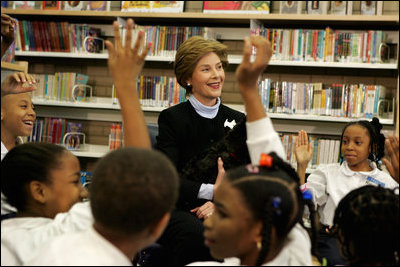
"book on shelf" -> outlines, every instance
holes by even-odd
[[[9,6],[9,1],[1,1],[1,7],[4,8],[8,8]]]
[[[13,1],[13,9],[34,9],[35,7],[35,2],[37,1]]]
[[[31,93],[33,98],[50,100],[65,101],[74,101],[72,91],[75,85],[80,84],[85,85],[87,80],[88,76],[81,74],[77,73],[63,72],[58,72],[54,74],[32,74],[37,82],[37,89]]]
[[[284,14],[301,14],[302,12],[302,2],[304,1],[279,1],[280,6],[279,7],[279,13]]]
[[[78,150],[85,145],[85,136],[83,132],[82,134],[82,125],[81,123],[73,122],[68,122],[67,125],[67,130],[64,136],[63,141],[64,146],[69,150]]]
[[[289,114],[304,114],[324,116],[360,118],[371,118],[374,116],[380,117],[385,116],[389,117],[388,113],[394,111],[389,106],[393,98],[384,86],[378,85],[352,84],[345,84],[337,83],[331,84],[290,82],[284,81],[278,82],[267,78],[259,82],[259,90],[262,102],[267,112]],[[380,108],[392,111],[383,111],[379,109],[379,105],[384,105]]]
[[[339,15],[346,15],[347,13],[347,5],[349,1],[331,1],[330,13],[332,14]]]
[[[360,10],[361,8],[361,15],[376,15],[377,13],[377,2],[382,2],[380,1],[360,1],[361,3]],[[382,10],[380,12],[382,15]]]
[[[42,1],[42,9],[45,10],[60,10],[61,8],[61,1]]]
[[[64,4],[63,9],[66,10],[78,10],[80,11],[85,9],[84,2],[86,1],[63,1]]]
[[[309,140],[313,153],[312,158],[308,164],[307,168],[313,169],[322,164],[326,164],[335,163],[339,162],[340,151],[340,140],[337,138],[329,138],[322,136],[315,135],[309,134]],[[297,163],[295,153],[295,145],[297,137],[297,133],[292,133],[278,132],[287,157],[286,159],[292,166],[296,166]]]
[[[64,135],[66,132],[66,120],[61,118],[44,117],[46,118],[40,118],[35,120],[31,134],[27,139],[28,142],[45,142],[57,144],[62,144]]]
[[[121,11],[136,12],[151,12],[151,1],[121,1]]]
[[[110,11],[110,7],[111,1],[88,1],[87,8],[87,10],[96,11]]]
[[[184,8],[184,2],[186,1],[152,1],[151,12],[156,12],[175,13],[179,13],[183,12]]]
[[[110,127],[109,142],[109,149],[112,150],[117,149],[123,146],[123,125],[120,123],[112,123]]]
[[[261,35],[268,39],[272,44],[273,49],[271,61],[304,61],[317,62],[368,63],[381,63],[389,60],[381,56],[380,51],[382,52],[381,47],[386,45],[389,33],[377,30],[361,31],[335,30],[328,27],[324,30],[310,29],[268,29],[261,25],[259,28],[251,28],[251,35]]]
[[[271,7],[271,1],[203,1],[203,13],[245,13],[243,14],[250,13],[254,13],[269,14]]]
[[[121,11],[136,12],[157,12],[162,13],[160,12],[169,13],[179,13],[183,12],[184,8],[184,2],[186,1],[121,1]]]
[[[323,14],[327,14],[328,9],[329,1],[306,1],[306,13],[309,14],[317,14],[321,15]]]

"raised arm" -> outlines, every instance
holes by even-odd
[[[125,146],[131,146],[151,149],[151,144],[148,131],[137,93],[137,78],[141,71],[144,64],[145,58],[151,45],[143,48],[141,54],[139,51],[141,41],[144,37],[144,33],[140,32],[133,48],[131,48],[132,38],[133,20],[128,18],[125,46],[123,46],[119,30],[119,26],[117,22],[113,23],[114,30],[115,42],[113,45],[109,40],[105,43],[109,52],[108,64],[111,75],[113,79],[121,109],[124,126],[124,136]]]
[[[298,136],[295,142],[295,153],[297,164],[297,172],[299,176],[300,180],[300,185],[305,184],[305,179],[306,169],[309,162],[312,158],[313,154],[313,149],[312,151],[311,143],[308,142],[308,136],[306,131],[302,130],[298,131]]]
[[[2,39],[1,44],[1,57],[3,57],[9,46],[13,43],[14,39],[15,24],[15,20],[9,16],[5,14],[1,13],[1,35]]]
[[[387,151],[390,160],[383,158],[382,160],[391,176],[392,176],[397,183],[399,183],[399,137],[397,136],[389,136],[385,141],[385,147]]]
[[[236,70],[235,76],[238,82],[239,90],[244,102],[247,115],[247,122],[252,122],[267,116],[258,91],[258,79],[266,67],[267,67],[272,54],[272,50],[270,42],[261,36],[253,36],[244,38],[243,60]],[[256,47],[257,51],[257,54],[254,62],[250,62],[252,45]]]
[[[267,153],[274,152],[283,159],[287,159],[283,146],[279,137],[266,113],[259,94],[258,83],[258,79],[268,65],[270,59],[272,54],[271,42],[260,36],[252,36],[244,38],[243,60],[237,69],[235,75],[238,82],[239,90],[242,96],[244,102],[247,115],[246,121],[247,137],[247,144],[252,164],[258,165],[261,153]],[[251,51],[252,45],[256,47],[257,53],[254,62],[250,62],[251,56]]]

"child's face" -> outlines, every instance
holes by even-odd
[[[205,243],[210,249],[211,255],[217,259],[221,259],[229,257],[237,257],[241,259],[242,265],[246,264],[253,265],[258,255],[257,245],[257,241],[262,239],[259,236],[262,226],[261,222],[255,222],[245,203],[241,193],[231,185],[229,181],[224,180],[218,188],[214,197],[215,209],[214,213],[204,221],[205,231],[204,230]]]
[[[76,156],[66,150],[60,157],[61,164],[57,168],[51,169],[49,175],[52,182],[46,185],[49,194],[46,199],[47,210],[47,217],[53,218],[58,213],[63,212],[67,212],[74,204],[83,200],[83,198],[87,197],[87,191],[83,187],[80,181],[80,164]]]
[[[22,136],[30,136],[36,116],[32,102],[29,93],[21,93],[19,94],[11,94],[4,96],[2,100],[1,113],[1,119],[2,135],[4,130],[13,137]]]
[[[367,159],[371,151],[370,148],[370,138],[367,129],[359,125],[352,125],[347,127],[343,135],[341,153],[351,169],[354,171],[362,171],[369,170],[369,167]]]
[[[192,85],[192,90],[193,94],[201,103],[205,105],[210,104],[214,105],[216,98],[220,97],[225,77],[225,73],[220,59],[217,54],[213,52],[209,52],[200,59],[195,68],[191,78],[188,82]]]

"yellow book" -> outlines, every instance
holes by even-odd
[[[321,102],[319,115],[326,114],[326,89],[322,89],[321,94]]]

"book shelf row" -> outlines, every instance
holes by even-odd
[[[394,99],[384,86],[378,85],[352,84],[333,84],[311,83],[277,82],[267,78],[259,82],[259,90],[261,98],[266,110],[271,113],[302,114],[330,116],[336,117],[369,118],[376,116],[384,117],[384,115],[393,118],[394,108]]]
[[[356,32],[352,32],[339,30],[334,30],[328,27],[324,30],[302,29],[267,29],[258,27],[251,30],[251,35],[260,35],[271,41],[273,48],[272,60],[310,61],[325,62],[330,62],[381,63],[389,60],[389,49],[387,44],[388,38],[388,34],[380,30],[369,30]]]
[[[346,15],[351,15],[353,10],[353,1],[249,1],[202,1],[202,12],[209,13],[258,14],[267,14],[272,13],[273,6],[281,14],[301,14],[303,9],[303,2],[305,5],[305,13],[310,14],[327,14],[329,9],[329,14]],[[45,10],[71,10],[110,11],[111,1],[13,1],[12,9],[33,9],[38,8]],[[124,12],[161,12],[180,13],[184,12],[184,5],[185,1],[114,1],[113,7]],[[383,1],[361,1],[361,14],[366,15],[381,15],[383,8]],[[8,1],[2,1],[2,7],[8,7]]]

